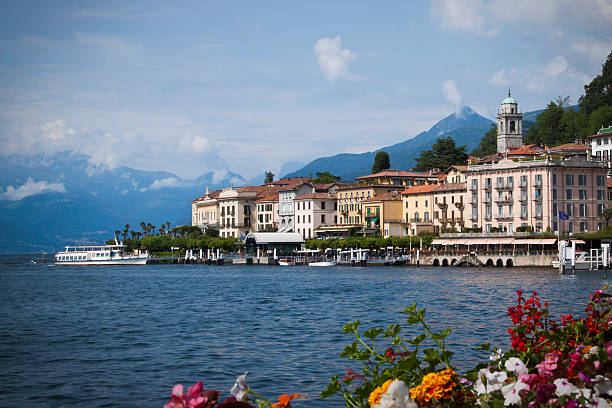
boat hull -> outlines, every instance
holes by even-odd
[[[282,266],[295,266],[295,262],[289,261],[285,261],[279,260],[279,265]]]
[[[308,266],[317,267],[328,267],[335,266],[336,264],[336,262],[332,261],[324,261],[320,262],[312,262],[308,264]]]
[[[98,260],[64,261],[55,261],[55,265],[69,265],[73,266],[84,265],[146,265],[148,260],[148,256],[147,258],[134,258],[124,259],[102,260]]]

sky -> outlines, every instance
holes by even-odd
[[[193,179],[211,170],[237,172],[248,180],[268,170],[275,172],[287,161],[309,162],[315,158],[345,152],[357,154],[407,140],[466,104],[492,120],[509,87],[523,111],[541,109],[558,96],[567,96],[576,104],[585,84],[599,73],[607,55],[612,51],[612,2],[608,0],[512,0],[454,0],[374,2],[358,1],[190,1],[162,2],[152,1],[21,1],[4,3],[0,19],[0,155],[51,153],[69,150],[89,155],[92,169],[127,166],[139,169],[169,171],[184,179]]]

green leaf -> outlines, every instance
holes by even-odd
[[[413,313],[416,309],[417,304],[415,301],[414,304],[410,306],[406,307],[406,310],[405,308],[404,313],[409,314]]]
[[[411,314],[406,320],[406,322],[410,325],[412,325],[420,322],[421,321],[418,315],[416,314]]]
[[[399,324],[392,324],[388,326],[383,335],[385,337],[395,337],[401,330],[402,326]]]
[[[476,351],[482,351],[480,350],[486,351],[490,351],[490,346],[491,346],[490,342],[488,342],[480,345],[473,349]]]
[[[363,334],[364,336],[372,340],[373,340],[379,336],[383,331],[383,329],[379,328],[373,328],[366,330]]]
[[[430,363],[434,363],[441,362],[442,358],[439,353],[436,349],[429,348],[427,349],[423,349],[423,352],[426,356],[422,359]]]
[[[342,329],[343,333],[351,333],[356,332],[360,324],[360,322],[361,321],[357,320],[356,321],[345,324]]]
[[[423,342],[427,337],[427,335],[426,334],[422,334],[415,337],[411,340],[408,340],[408,343],[417,346]]]
[[[448,328],[440,332],[435,333],[437,332],[432,333],[432,338],[435,340],[443,340],[450,334],[451,330],[452,329]]]
[[[350,358],[356,353],[357,349],[357,344],[358,346],[357,340],[354,341],[349,345],[345,347],[344,352],[340,353],[339,357],[344,358]]]
[[[338,378],[338,374],[330,379],[330,383],[328,385],[321,393],[321,398],[324,399],[334,395],[334,394],[338,393],[341,389],[341,383],[340,385]]]

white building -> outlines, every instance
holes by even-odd
[[[295,232],[300,233],[304,239],[315,239],[314,230],[320,226],[333,225],[337,224],[337,204],[335,191],[327,193],[309,193],[298,196],[294,199],[295,207],[294,215],[295,223]]]
[[[197,226],[204,230],[209,227],[218,228],[219,224],[219,214],[218,197],[222,190],[216,190],[210,193],[207,186],[206,193],[202,196],[192,200],[192,225]]]
[[[497,118],[498,122],[497,137],[497,152],[502,154],[513,148],[517,148],[523,146],[522,133],[522,113],[519,113],[517,103],[514,98],[511,97],[510,91],[508,91],[508,97],[502,101],[501,108],[498,112]]]
[[[601,128],[596,135],[589,136],[591,148],[591,154],[597,158],[598,160],[607,162],[610,169],[612,161],[612,125],[605,128]]]
[[[278,206],[279,214],[279,221],[278,232],[296,232],[294,216],[295,214],[294,203],[295,198],[301,195],[315,192],[315,187],[309,183],[302,183],[298,185],[279,190],[279,202]]]

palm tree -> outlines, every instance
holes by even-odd
[[[153,235],[155,235],[155,231],[156,227],[155,225],[151,225],[151,230],[152,228]]]
[[[137,239],[140,239],[142,235],[142,233],[140,232],[136,232]]]
[[[136,235],[138,234],[134,231],[130,231],[132,241],[133,240],[134,240]]]
[[[126,224],[123,231],[123,236],[124,242],[127,238],[130,226],[129,224]]]
[[[147,234],[151,232],[152,226],[152,224],[151,223],[147,223],[146,226],[146,230]]]
[[[166,226],[165,224],[161,224],[159,228],[159,234],[162,235],[164,234]]]
[[[117,241],[119,241],[119,234],[122,232],[119,230],[115,230],[115,236]]]
[[[146,236],[146,225],[144,221],[140,223],[140,226],[142,230],[144,235]]]

